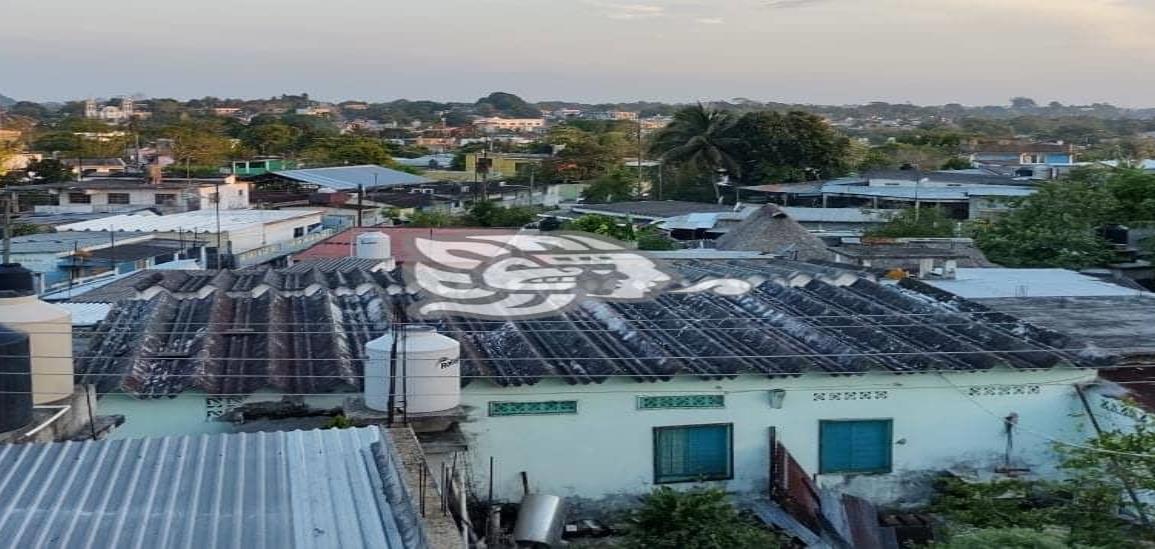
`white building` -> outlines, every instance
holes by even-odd
[[[162,216],[134,214],[125,214],[60,226],[57,231],[120,231],[134,233],[149,233],[161,238],[175,239],[194,238],[209,243],[204,249],[202,264],[214,269],[218,241],[223,259],[237,266],[251,265],[274,259],[310,246],[316,242],[330,236],[331,232],[322,230],[322,211],[318,210],[222,210],[219,214],[213,210],[200,210]]]
[[[475,120],[474,125],[480,130],[487,133],[513,132],[520,133],[527,133],[539,131],[545,127],[545,118],[511,118],[487,117]]]
[[[34,210],[38,213],[58,214],[63,213],[111,213],[135,211],[150,208],[166,213],[215,209],[218,193],[221,201],[221,209],[230,210],[250,208],[251,183],[238,181],[231,175],[220,179],[169,179],[153,182],[140,179],[98,179],[37,186],[38,189],[47,188],[58,196],[58,205],[37,205]]]
[[[991,475],[1006,463],[1006,417],[1016,414],[1011,464],[1041,475],[1055,472],[1051,439],[1083,441],[1082,423],[1070,417],[1080,409],[1074,385],[1095,379],[1093,370],[1064,368],[1042,372],[996,371],[896,376],[887,372],[848,377],[813,374],[779,380],[756,375],[711,381],[684,375],[663,383],[638,383],[631,379],[612,379],[600,384],[573,385],[554,378],[530,386],[506,387],[476,379],[463,390],[463,401],[470,418],[459,425],[469,444],[468,454],[479,494],[487,491],[489,457],[495,458],[494,491],[496,499],[516,502],[522,493],[521,473],[526,471],[532,491],[610,503],[623,503],[621,497],[645,494],[657,486],[691,487],[705,485],[745,494],[767,494],[773,440],[781,441],[805,470],[817,475],[820,485],[839,487],[875,501],[896,502],[909,498],[929,473],[944,470]]]

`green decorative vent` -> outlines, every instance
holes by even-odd
[[[676,409],[709,408],[725,408],[724,395],[678,395],[674,396],[638,396],[638,409]]]
[[[524,402],[489,402],[489,416],[547,415],[558,414],[577,414],[577,401],[569,400],[567,401],[546,401]]]

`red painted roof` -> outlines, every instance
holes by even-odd
[[[392,252],[395,260],[400,263],[417,259],[419,255],[414,245],[414,240],[419,237],[438,240],[447,239],[458,239],[475,235],[496,235],[517,233],[516,229],[498,229],[467,227],[436,228],[388,227],[364,227],[348,229],[293,255],[293,260],[326,259],[353,256],[353,241],[358,234],[365,232],[381,232],[391,237]]]

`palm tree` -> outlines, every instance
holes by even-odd
[[[736,153],[741,141],[732,135],[737,120],[731,113],[709,108],[699,104],[684,108],[675,113],[672,122],[655,136],[651,149],[665,162],[691,166],[707,173],[716,198],[720,198],[720,191],[714,178],[718,170],[724,170],[734,177],[740,176],[740,169]]]

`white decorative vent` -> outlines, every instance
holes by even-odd
[[[843,401],[866,400],[885,400],[890,396],[888,391],[881,390],[879,391],[853,391],[831,392],[816,392],[812,393],[812,401]]]
[[[968,395],[973,397],[980,396],[1007,396],[1040,394],[1042,388],[1038,385],[987,385],[983,386],[973,386],[968,389]]]

